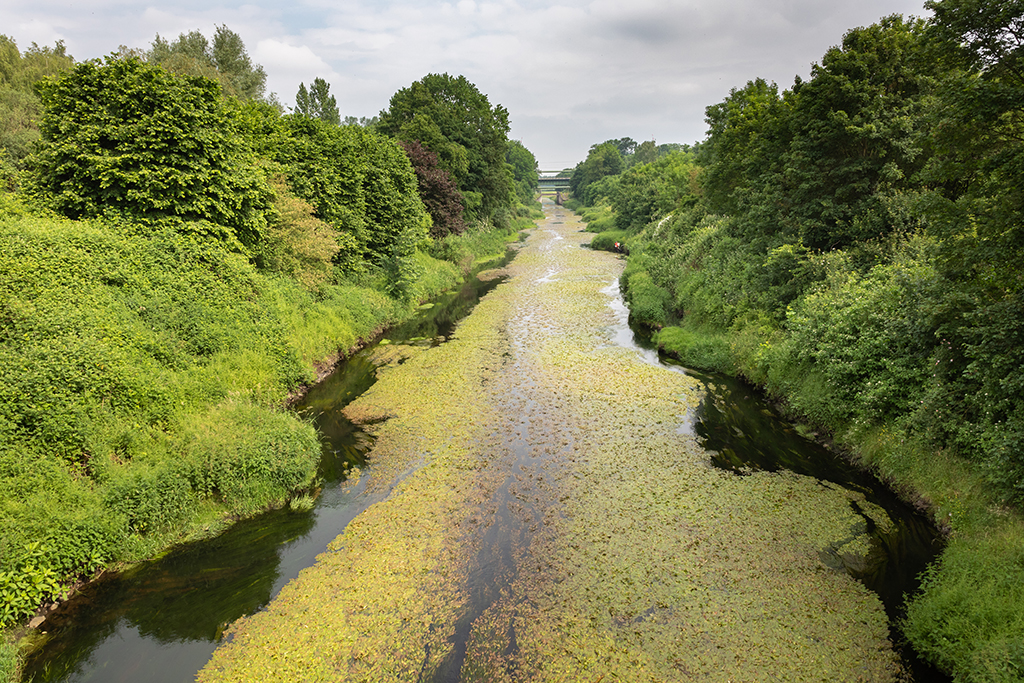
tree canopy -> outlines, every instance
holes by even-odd
[[[618,145],[613,141],[608,141],[591,147],[586,160],[582,161],[575,167],[570,180],[570,189],[574,196],[586,202],[587,187],[603,178],[621,173],[624,167],[624,161]]]
[[[135,220],[152,220],[171,217],[189,221],[205,220],[230,229],[229,239],[236,239],[252,250],[261,238],[271,194],[262,174],[256,170],[233,133],[233,119],[221,98],[218,83],[202,77],[180,76],[136,58],[109,57],[103,62],[84,62],[63,76],[44,81],[39,88],[46,109],[41,124],[41,146],[30,160],[34,190],[63,215],[73,218],[100,216],[113,212]]]
[[[512,174],[506,164],[507,136],[509,129],[508,111],[500,105],[491,106],[488,98],[463,76],[454,77],[447,74],[430,74],[393,95],[388,109],[381,112],[377,126],[381,132],[407,142],[418,142],[438,156],[440,165],[454,177],[463,196],[467,220],[505,221],[514,199]]]
[[[251,60],[240,36],[223,25],[216,27],[212,42],[197,30],[180,34],[178,38],[170,42],[157,35],[148,54],[148,60],[178,74],[207,77],[219,82],[226,93],[244,99],[261,99],[265,94],[266,74],[263,68]]]

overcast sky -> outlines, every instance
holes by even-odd
[[[511,138],[521,140],[536,156],[543,171],[571,167],[584,158],[591,145],[611,138],[691,143],[705,138],[704,110],[756,76],[790,87],[796,74],[804,78],[829,47],[840,43],[847,29],[868,25],[889,14],[927,16],[922,0],[566,0],[551,2],[516,0],[433,2],[425,0],[187,0],[150,4],[145,0],[0,0],[0,32],[12,36],[23,50],[33,42],[49,46],[60,38],[77,61],[99,57],[125,46],[148,49],[156,33],[168,39],[197,28],[210,38],[221,23],[242,36],[251,57],[267,71],[269,87],[287,107],[293,104],[298,85],[320,76],[329,82],[343,116],[372,116],[387,107],[391,94],[430,73],[463,74],[496,104],[507,107],[512,125]]]

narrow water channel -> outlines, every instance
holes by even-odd
[[[646,333],[628,326],[628,311],[615,287],[608,291],[615,296],[612,305],[618,317],[614,338],[617,344],[634,350],[648,362],[671,368],[699,379],[706,386],[705,398],[694,417],[693,429],[716,466],[743,476],[754,471],[775,471],[783,469],[861,492],[868,501],[884,508],[894,524],[888,529],[876,528],[871,519],[865,516],[865,527],[871,535],[871,548],[865,560],[851,563],[849,558],[834,552],[823,552],[821,559],[826,565],[847,571],[881,598],[893,629],[895,644],[906,667],[918,683],[942,683],[951,679],[919,658],[899,634],[898,625],[904,614],[905,598],[920,588],[919,576],[943,549],[944,540],[928,517],[899,498],[872,474],[853,465],[837,454],[800,433],[796,426],[781,417],[758,390],[733,377],[686,369],[671,358],[661,357]]]
[[[224,628],[239,617],[254,613],[269,603],[284,585],[315,560],[354,517],[389,492],[365,490],[366,454],[373,443],[370,437],[344,417],[342,408],[374,384],[377,369],[371,345],[342,363],[334,373],[310,391],[294,409],[312,415],[322,435],[323,455],[320,468],[323,490],[311,511],[276,510],[239,522],[215,538],[181,546],[160,559],[139,565],[128,572],[108,575],[86,587],[49,616],[42,628],[46,633],[45,644],[27,659],[23,681],[68,683],[125,682],[180,683],[193,680],[220,641]],[[385,343],[441,344],[482,297],[500,283],[501,278],[470,278],[459,290],[440,296],[410,320],[387,331]],[[500,260],[487,266],[501,267]]]
[[[341,410],[375,382],[377,368],[369,351],[357,354],[308,395],[297,409],[311,412],[324,436],[323,493],[309,512],[275,511],[241,523],[215,539],[179,548],[162,559],[94,583],[54,613],[45,625],[50,640],[27,662],[26,681],[192,681],[220,641],[224,628],[238,617],[260,611],[359,514],[390,491],[365,490],[366,478],[347,474],[367,471],[365,455],[372,445],[371,438],[346,419]],[[822,562],[834,568],[847,570],[881,596],[891,619],[898,616],[903,594],[915,588],[915,576],[939,549],[928,524],[872,478],[860,473],[780,420],[756,393],[731,379],[685,371],[706,385],[705,402],[680,428],[696,435],[717,466],[743,477],[752,472],[785,469],[861,493],[866,500],[885,509],[895,525],[874,535],[867,561],[852,567],[847,556],[823,551]],[[494,508],[494,523],[481,543],[477,569],[465,584],[474,606],[453,628],[454,649],[431,678],[438,681],[467,680],[466,651],[482,617],[502,606],[500,594],[512,579],[500,575],[516,565],[528,542],[528,532],[543,522],[525,502],[532,481],[527,474],[532,461],[531,420],[551,417],[539,415],[525,398],[515,418],[511,475],[494,487],[514,493]],[[388,333],[389,341],[433,346],[444,342],[479,298],[499,282],[473,280],[461,291],[427,308],[414,322]],[[634,350],[650,363],[669,366],[626,325],[626,311],[614,285],[608,288],[617,321],[610,333],[612,343]],[[932,670],[918,668],[911,653],[902,653],[908,668],[919,670],[918,683],[934,680]],[[502,657],[510,658],[517,646],[514,632]],[[558,277],[550,271],[535,282],[545,285]],[[871,519],[865,515],[865,528],[872,533]]]

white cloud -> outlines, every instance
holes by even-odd
[[[310,71],[325,72],[333,71],[324,60],[319,57],[306,45],[296,46],[274,39],[265,39],[258,42],[255,49],[250,53],[254,60],[264,66],[265,69],[278,69],[289,72],[306,72]]]
[[[40,0],[5,12],[4,25],[23,48],[33,41],[46,45],[63,38],[76,59],[103,56],[122,44],[147,48],[156,33],[170,38],[197,28],[209,36],[222,23],[241,35],[254,59],[268,71],[268,87],[289,104],[299,84],[319,76],[328,80],[344,115],[371,116],[386,107],[391,94],[432,71],[466,75],[494,102],[509,109],[513,133],[542,160],[559,168],[580,161],[593,143],[624,135],[640,140],[654,136],[661,142],[692,142],[704,136],[703,110],[749,80],[761,76],[788,88],[795,74],[806,76],[814,62],[850,28],[871,23],[891,13],[923,14],[922,0],[506,0],[453,0],[443,3],[415,0],[294,0],[286,6],[274,0],[249,0],[244,5],[217,0],[182,0],[170,10],[138,0],[86,0],[69,6],[65,0]]]

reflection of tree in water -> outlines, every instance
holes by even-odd
[[[25,680],[61,680],[74,671],[105,641],[116,637],[126,625],[135,627],[141,635],[166,643],[189,641],[217,642],[225,626],[241,616],[252,613],[269,602],[278,575],[279,547],[305,535],[314,525],[313,513],[295,513],[285,510],[272,512],[236,524],[217,538],[177,549],[162,559],[142,565],[128,574],[109,577],[84,588],[75,599],[48,619],[45,626],[51,638],[46,647],[46,662],[42,662],[38,652],[26,663]]]
[[[875,529],[873,523],[865,516],[872,538],[871,549],[863,562],[846,568],[852,575],[878,594],[891,618],[900,618],[905,593],[914,591],[919,584],[918,575],[942,548],[937,531],[924,517],[902,502],[870,473],[858,469],[819,444],[804,438],[788,423],[778,417],[757,390],[734,378],[687,371],[705,384],[707,394],[698,412],[695,429],[703,447],[712,452],[711,459],[716,466],[741,474],[750,470],[774,471],[784,469],[862,492],[868,500],[883,507],[893,522],[892,529]]]

